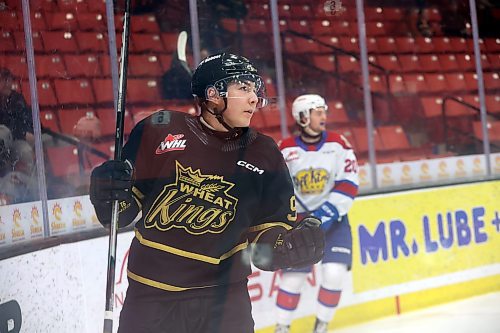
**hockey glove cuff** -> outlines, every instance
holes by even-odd
[[[340,222],[341,218],[339,213],[336,207],[331,203],[327,201],[325,201],[321,206],[311,213],[311,214],[321,220],[322,223],[324,224],[329,222],[329,224],[336,222]]]

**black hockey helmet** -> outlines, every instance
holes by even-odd
[[[229,82],[240,81],[247,82],[249,81],[254,82],[259,99],[265,99],[265,87],[262,79],[258,74],[257,70],[247,58],[229,53],[219,53],[205,58],[196,68],[192,77],[191,86],[193,95],[203,99],[207,98],[206,91],[208,87],[214,87],[219,93],[220,97],[227,97],[227,87]]]

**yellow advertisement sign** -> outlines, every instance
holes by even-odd
[[[355,292],[361,292],[432,277],[500,262],[500,180],[474,184],[455,186],[372,197],[360,198],[356,200],[349,214],[349,218],[353,233],[353,284]]]

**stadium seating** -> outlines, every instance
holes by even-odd
[[[57,113],[52,110],[41,110],[40,113],[40,120],[42,128],[46,128],[56,132],[60,132],[59,121],[57,115]]]
[[[96,78],[92,80],[92,87],[95,94],[96,103],[103,104],[110,104],[114,102],[113,85],[112,80],[107,78]]]
[[[1,31],[0,34],[0,52],[11,52],[16,50],[14,39],[12,34],[8,31]]]
[[[130,19],[130,25],[132,33],[159,33],[159,27],[155,15],[147,14],[145,15],[132,15]]]
[[[89,12],[87,13],[81,12],[76,16],[80,32],[81,31],[94,31],[104,33],[102,32],[107,32],[106,16],[100,13],[93,13]]]
[[[140,77],[141,76],[158,76],[162,74],[162,69],[158,57],[155,55],[140,55],[131,54],[129,57],[129,74],[131,77],[136,76]]]
[[[78,44],[78,48],[80,52],[84,52],[101,53],[107,52],[108,48],[108,39],[106,33],[98,32],[89,32],[79,31],[75,33],[75,38]]]
[[[44,51],[48,53],[69,53],[78,51],[78,47],[75,38],[71,32],[57,31],[40,31],[44,46]]]
[[[93,54],[81,54],[77,55],[64,55],[64,62],[66,66],[67,74],[70,78],[83,77],[91,77],[100,76],[102,71],[97,56]]]
[[[63,78],[67,77],[67,72],[62,57],[58,55],[39,55],[35,57],[36,71],[37,77],[42,78]]]
[[[377,128],[377,131],[380,137],[383,144],[383,151],[400,150],[410,150],[411,146],[407,136],[401,126],[396,125],[394,126],[382,126]]]
[[[485,125],[487,126],[488,134],[490,141],[491,141],[497,144],[500,144],[500,121],[490,121]],[[484,135],[482,128],[482,123],[479,121],[475,121],[473,124],[473,130],[475,137],[483,141]]]
[[[19,23],[22,21],[22,18],[18,18],[18,13],[15,11],[11,11],[5,10],[7,11],[0,11],[0,20],[2,23],[2,30],[12,30],[16,31],[20,29],[21,27]]]
[[[96,108],[96,114],[97,118],[101,121],[101,130],[103,136],[111,136],[115,135],[116,129],[116,111],[112,108]],[[124,133],[129,134],[134,124],[131,113],[127,110],[125,110],[124,125]]]
[[[47,26],[48,30],[54,31],[58,31],[58,30],[66,32],[72,32],[78,29],[78,24],[75,13],[74,15],[72,10],[70,11],[55,12],[47,13],[46,16]]]
[[[83,117],[95,117],[95,110],[91,108],[60,108],[58,111],[58,117],[60,121],[60,125],[62,133],[69,135],[73,135],[73,130],[78,121]]]
[[[156,78],[142,79],[138,79],[130,78],[127,83],[127,100],[131,103],[157,103],[161,100],[160,93],[159,82]]]
[[[131,50],[138,53],[151,51],[156,52],[162,52],[164,49],[164,47],[159,34],[141,33],[137,33],[130,36],[131,44],[132,47]]]
[[[335,65],[335,56],[331,55],[314,55],[313,58],[313,64],[320,69],[327,72],[333,72],[336,70]]]
[[[13,33],[16,49],[19,52],[23,52],[26,50],[25,35],[24,31],[15,31]],[[44,50],[44,45],[42,41],[42,37],[38,31],[33,31],[31,36],[32,40],[33,48],[35,52],[43,52]]]
[[[376,39],[377,48],[377,52],[380,53],[389,53],[393,54],[400,51],[397,47],[396,40],[392,37],[381,36]]]
[[[423,37],[415,33],[411,38],[402,18],[407,16],[404,8],[386,6],[374,7],[367,5],[365,9],[367,41],[369,61],[381,67],[369,66],[375,120],[393,127],[379,126],[375,134],[376,146],[379,151],[401,151],[401,160],[425,156],[416,151],[412,154],[403,151],[411,146],[404,132],[405,125],[420,117],[426,122],[442,126],[441,104],[446,95],[458,97],[478,108],[477,90],[478,86],[472,40],[460,37],[444,36],[437,29],[434,37]],[[32,15],[33,42],[42,125],[68,134],[74,120],[67,111],[72,110],[93,109],[103,122],[103,135],[108,136],[114,132],[113,90],[111,76],[105,0],[88,1],[72,0],[47,1],[33,0],[30,4]],[[285,3],[279,2],[279,8],[286,75],[303,85],[321,72],[303,64],[309,64],[323,71],[321,78],[325,83],[323,88],[330,101],[329,128],[344,129],[362,154],[366,153],[366,134],[361,134],[364,124],[352,123],[344,106],[352,112],[348,102],[339,99],[357,96],[352,87],[346,88],[338,82],[348,81],[359,89],[361,82],[361,67],[359,56],[358,28],[354,3],[345,3],[347,11],[338,16],[325,12],[324,3],[302,0]],[[178,31],[162,32],[154,14],[131,15],[131,30],[129,54],[127,102],[131,107],[126,117],[127,130],[143,116],[150,113],[153,106],[167,105],[160,97],[159,84],[161,75],[169,69],[177,46]],[[244,19],[223,18],[222,23],[227,30],[243,34],[238,43],[243,54],[259,62],[270,63],[273,59],[273,41],[269,34],[271,27],[269,4],[265,1],[250,1],[246,3],[248,14]],[[20,1],[5,0],[8,10],[0,11],[1,30],[0,35],[0,66],[8,67],[20,81],[24,96],[29,100],[28,69],[24,55],[25,41]],[[484,83],[486,90],[486,107],[489,113],[500,114],[500,82],[498,70],[500,63],[500,38],[483,38],[480,43]],[[279,139],[280,115],[275,104],[254,114],[253,125]],[[477,120],[477,112],[451,100],[447,105],[446,117],[456,119]],[[120,51],[124,16],[118,13],[115,17],[116,43]],[[277,97],[276,86],[271,76],[264,71],[268,97]],[[433,7],[425,10],[431,23],[439,23],[441,14]],[[191,106],[173,103],[172,107],[187,112]],[[290,30],[312,37],[304,38],[286,32]],[[417,101],[415,105],[400,103],[405,99]],[[287,111],[287,127],[294,123]],[[321,43],[340,49],[339,53]],[[410,13],[415,20],[416,14]]]
[[[56,97],[54,88],[50,80],[39,79],[41,80],[37,80],[37,92],[39,104],[41,107],[50,106],[55,106],[59,103]],[[27,103],[31,105],[31,95],[28,81],[22,81],[22,91]]]
[[[351,122],[345,109],[342,102],[340,101],[332,101],[328,103],[329,107],[328,111],[329,113],[327,124],[338,126],[342,126],[350,123]]]
[[[55,89],[58,100],[60,104],[76,104],[91,105],[95,103],[95,100],[90,80],[86,79],[75,79],[69,80],[56,79],[54,82]]]
[[[362,155],[368,152],[368,142],[367,129],[364,127],[352,127],[351,130],[353,135],[355,139],[353,144],[354,150]],[[373,136],[375,149],[380,151],[383,147],[383,144],[381,138],[376,129],[374,129]]]

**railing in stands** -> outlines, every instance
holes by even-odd
[[[288,59],[301,64],[302,65],[332,76],[336,79],[337,88],[339,85],[339,81],[346,83],[360,91],[363,89],[362,85],[340,74],[338,56],[339,54],[353,57],[359,62],[361,59],[360,55],[354,52],[350,52],[320,40],[309,34],[305,34],[289,29],[282,32],[283,35],[292,35],[306,40],[310,40],[333,51],[335,72],[331,73],[310,64],[310,63],[303,60],[292,57],[286,57]],[[372,91],[372,97],[385,99],[388,98],[388,104],[390,112],[393,113],[393,96],[390,89],[390,85],[389,76],[395,72],[373,62],[368,61],[368,66],[382,72],[385,79],[385,87],[387,94]],[[283,50],[285,50],[285,46],[283,44]]]
[[[84,142],[77,138],[65,135],[58,132],[53,131],[47,128],[42,128],[42,133],[51,136],[53,139],[60,140],[66,143],[73,145],[77,148],[77,155],[78,159],[79,175],[83,177],[85,175],[84,172],[85,171],[84,164],[85,162],[83,153],[86,151],[98,157],[102,158],[106,160],[110,159],[109,155],[99,150]]]
[[[449,124],[449,119],[452,118],[447,116],[447,112],[449,112],[450,108],[447,108],[447,102],[454,102],[459,104],[474,112],[479,115],[481,109],[456,97],[452,96],[445,96],[442,103],[441,110],[444,137],[445,139],[445,146],[447,151],[453,151],[458,149],[452,143],[458,140],[450,140],[450,136],[449,133],[452,132],[475,142],[481,142],[483,141],[470,132],[466,132],[460,129]],[[496,119],[500,119],[499,115],[492,113],[486,110],[487,115]],[[500,146],[494,143],[490,142],[490,146],[500,150]],[[464,149],[462,147],[457,150]]]

